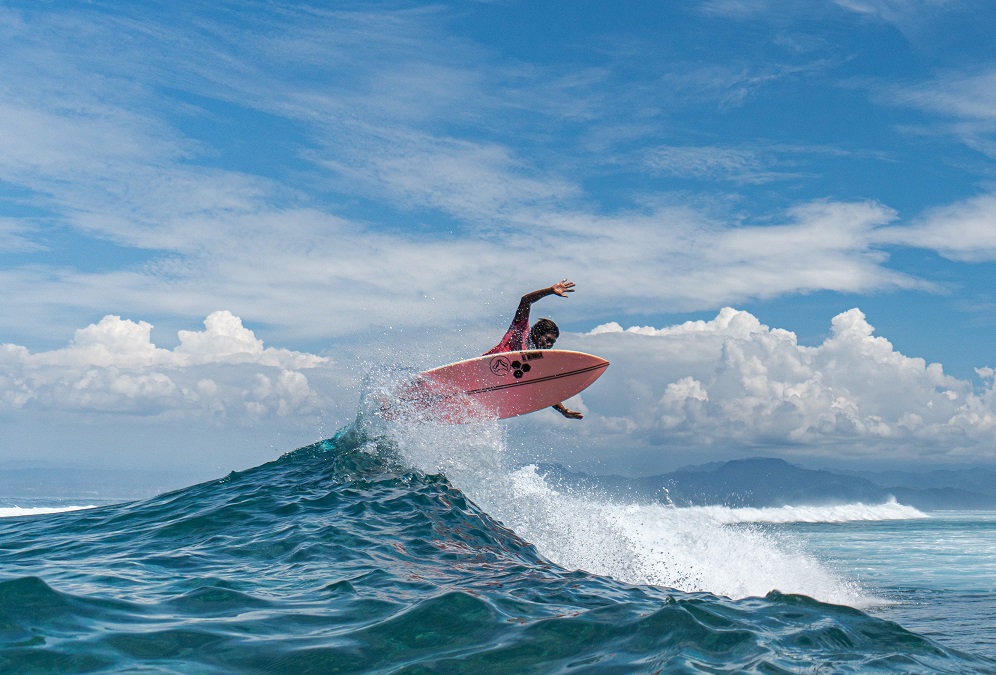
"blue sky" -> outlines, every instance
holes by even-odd
[[[563,346],[613,354],[615,367],[583,399],[589,419],[568,428],[544,413],[508,424],[514,438],[534,439],[554,457],[636,472],[668,469],[688,459],[773,454],[817,462],[921,463],[992,462],[994,334],[996,232],[996,61],[990,52],[996,14],[988,3],[953,0],[716,0],[686,3],[514,2],[395,3],[195,2],[7,2],[0,6],[0,345],[0,415],[10,431],[0,443],[0,461],[240,469],[328,433],[354,417],[363,375],[382,364],[431,365],[480,353],[498,341],[520,294],[568,276],[579,285],[570,301],[546,300],[537,313],[553,315],[565,330]]]

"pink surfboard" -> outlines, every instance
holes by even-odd
[[[563,401],[582,391],[598,379],[609,365],[608,361],[586,353],[561,350],[532,350],[487,355],[451,364],[423,372],[398,392],[397,398],[417,415],[448,423],[461,423],[486,419],[503,419],[536,411]]]

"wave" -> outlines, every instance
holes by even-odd
[[[745,526],[764,513],[736,519],[737,510],[683,509],[657,504],[628,503],[584,490],[555,487],[547,482],[535,466],[510,467],[505,427],[496,423],[467,426],[396,424],[373,417],[361,420],[361,427],[390,437],[402,461],[426,473],[441,473],[486,512],[536,547],[542,556],[566,568],[606,576],[626,583],[664,587],[689,592],[704,592],[736,599],[763,597],[772,591],[805,595],[821,601],[858,607],[874,606],[879,600],[810,555],[787,533],[778,533]]]
[[[848,584],[768,533],[743,525],[729,526],[679,510],[609,502],[555,491],[534,470],[506,468],[504,435],[499,425],[441,429],[428,425],[400,426],[363,418],[331,439],[287,454],[263,466],[143,501],[0,522],[0,670],[10,672],[146,671],[251,672],[471,672],[797,670],[825,668],[856,672],[866,667],[904,672],[957,672],[992,664],[951,650],[855,609],[820,602],[800,593],[847,599]]]
[[[547,484],[534,467],[528,466],[511,473],[515,510],[502,519],[518,533],[534,543],[542,553],[562,565],[612,577],[630,583],[667,587],[689,592],[706,592],[735,599],[764,596],[772,591],[805,595],[824,602],[861,607],[876,605],[880,600],[862,590],[858,584],[839,575],[804,550],[800,542],[789,535],[746,526],[732,527],[711,510],[613,501],[597,495],[563,493]]]

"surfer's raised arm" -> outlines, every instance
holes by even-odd
[[[574,292],[574,283],[565,279],[549,287],[537,290],[523,295],[510,326],[499,344],[484,354],[488,354],[535,349],[550,349],[559,337],[559,328],[551,319],[540,319],[530,329],[529,318],[531,305],[540,299],[549,295],[565,297]]]
[[[520,351],[532,349],[551,349],[559,337],[559,328],[551,319],[541,318],[530,329],[529,318],[531,305],[543,297],[554,295],[567,298],[569,293],[573,293],[575,284],[566,278],[550,287],[537,290],[522,296],[511,325],[500,343],[484,354],[485,355],[505,352]],[[569,419],[582,419],[583,415],[579,412],[568,409],[561,402],[552,407]]]
[[[521,320],[528,322],[529,313],[531,305],[540,299],[547,296],[556,294],[561,297],[568,297],[567,293],[573,293],[575,284],[565,279],[549,287],[537,290],[522,296],[518,307],[513,322]]]

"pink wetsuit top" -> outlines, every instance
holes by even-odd
[[[518,321],[514,320],[498,345],[483,354],[488,355],[503,352],[520,351],[529,349],[529,328],[528,313],[523,319]]]

